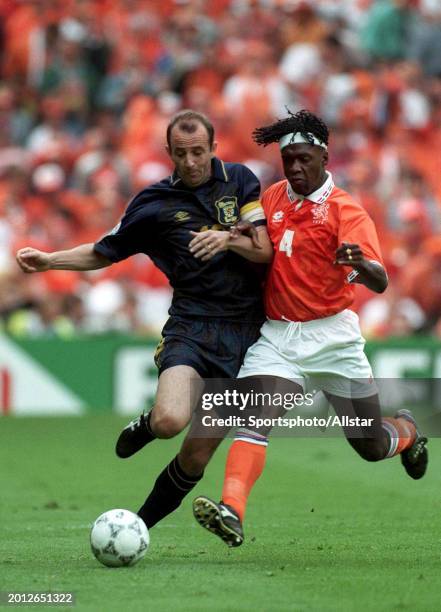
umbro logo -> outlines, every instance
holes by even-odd
[[[190,216],[188,212],[186,211],[179,211],[174,215],[174,219],[179,222],[181,222],[186,221],[190,219]]]
[[[282,221],[284,216],[284,212],[282,211],[278,211],[273,214],[272,219],[273,222],[277,223]]]

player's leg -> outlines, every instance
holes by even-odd
[[[142,414],[124,428],[117,441],[116,448],[116,454],[121,458],[128,458],[140,450],[147,444],[157,438],[170,438],[181,432],[190,421],[192,408],[194,400],[191,396],[195,388],[191,385],[195,380],[201,378],[195,369],[187,365],[176,365],[165,370],[160,374],[155,402],[151,411],[147,414]]]
[[[419,435],[415,421],[410,413],[399,411],[394,418],[382,418],[378,395],[370,364],[364,351],[364,340],[361,334],[357,315],[351,311],[344,311],[338,315],[314,324],[316,331],[319,324],[322,336],[321,359],[315,361],[316,374],[323,374],[325,383],[322,387],[339,416],[358,417],[363,420],[373,419],[371,426],[365,426],[344,428],[346,437],[360,456],[369,461],[377,461],[400,454],[407,473],[413,478],[420,478],[424,475],[427,464],[427,450],[425,446],[427,439]]]
[[[241,429],[237,433],[228,453],[225,469],[225,473],[221,501],[217,503],[205,496],[198,496],[193,503],[193,513],[199,524],[222,539],[230,547],[242,545],[244,536],[242,524],[248,498],[254,485],[262,473],[264,468],[266,458],[267,436],[259,432]]]
[[[225,468],[224,480],[222,490],[222,502],[235,510],[241,522],[243,522],[249,496],[253,487],[262,473],[265,465],[269,434],[272,427],[266,426],[258,428],[242,428],[238,429],[228,452]],[[270,389],[274,388],[276,384],[275,379],[269,377],[262,377],[258,379],[248,378],[241,381],[247,380],[252,388],[262,384],[262,379],[264,378],[265,389],[267,393],[272,393]],[[268,419],[283,415],[284,411],[279,407],[273,410],[262,405],[259,411],[259,416]]]
[[[399,454],[403,465],[407,473],[414,479],[419,479],[424,475],[427,468],[428,456],[426,445],[427,439],[419,433],[416,422],[410,411],[404,409],[397,412],[394,417],[382,417],[378,395],[376,394],[366,398],[349,399],[327,394],[329,400],[339,416],[357,417],[363,422],[367,423],[371,420],[371,425],[356,427],[343,427],[345,435],[351,445],[361,457],[368,461],[379,461]]]
[[[193,437],[191,428],[185,438],[177,456],[180,464],[187,473],[195,478],[202,476],[204,470],[214,453],[225,437],[230,428],[224,428],[221,434],[219,433],[218,437],[206,438]]]
[[[243,544],[244,538],[242,525],[249,496],[254,485],[262,473],[265,465],[267,444],[271,426],[266,425],[259,428],[247,429],[242,428],[238,430],[227,456],[221,502],[217,503],[205,496],[198,496],[193,503],[193,509],[194,515],[199,524],[222,539],[232,548]],[[303,388],[285,379],[269,376],[241,378],[241,383],[248,382],[249,389],[257,389],[273,396],[277,389],[287,392],[289,385],[289,392],[295,394],[303,392]],[[267,406],[261,405],[259,409],[259,416],[270,420],[283,415],[286,411],[280,406]]]
[[[150,528],[176,509],[185,497],[203,477],[205,468],[216,450],[228,432],[229,428],[220,428],[212,433],[214,437],[208,438],[197,437],[200,431],[196,432],[194,427],[192,426],[186,436],[179,452],[160,474],[156,480],[152,490],[139,510],[138,514]]]
[[[202,479],[205,468],[216,450],[231,428],[222,426],[210,427],[209,433],[201,423],[200,413],[193,412],[194,416],[191,425],[177,456],[166,466],[157,479],[151,492],[138,512],[146,524],[150,528],[176,509],[181,503],[184,498],[196,485]],[[192,388],[192,395],[196,404],[199,398]],[[194,385],[197,389],[200,385]]]
[[[154,406],[149,413],[144,413],[126,426],[119,436],[116,446],[116,454],[121,458],[126,458],[133,455],[154,439],[171,437],[183,429],[190,419],[191,411],[188,407],[190,403],[189,395],[194,387],[190,382],[196,377],[206,376],[207,372],[202,355],[209,349],[210,336],[203,322],[174,317],[170,317],[162,331],[162,338],[156,349],[154,359],[159,375],[158,388]]]
[[[286,355],[286,346],[292,346],[292,331],[296,331],[295,324],[276,321],[268,321],[261,327],[261,336],[248,350],[238,376],[241,386],[253,393],[260,392],[263,401],[257,406],[258,416],[272,420],[286,413],[283,406],[278,406],[263,399],[268,396],[274,397],[276,392],[282,396],[287,393],[303,393],[303,388],[292,380],[302,378],[300,369]],[[240,521],[243,521],[248,498],[255,483],[263,471],[266,457],[267,440],[271,427],[264,426],[259,428],[239,429],[229,450],[226,465],[222,496],[223,502],[235,510]]]
[[[199,399],[201,376],[209,378],[232,378],[236,376],[246,351],[258,336],[260,324],[231,323],[227,322],[206,322],[186,323],[185,331],[187,336],[183,344],[177,336],[174,342],[167,342],[158,365],[163,368],[179,360],[194,363],[194,369],[200,373],[199,377],[190,379],[190,388],[186,393],[184,386],[174,384],[171,393],[187,394],[191,401],[185,408],[184,412],[189,419]],[[151,527],[179,506],[183,499],[202,477],[205,467],[230,428],[226,427],[211,428],[208,432],[201,424],[200,419],[195,418],[178,454],[158,477],[152,490],[139,512],[149,528]],[[157,425],[170,432],[174,426],[174,412],[171,420],[169,411],[162,410]],[[161,400],[160,405],[171,406],[170,397],[168,392],[159,396]],[[178,332],[182,331],[182,320]]]
[[[344,397],[340,397],[331,393],[325,392],[326,397],[332,405],[338,417],[354,424],[350,426],[346,424],[342,427],[346,438],[354,450],[364,459],[368,461],[378,461],[385,458],[389,450],[389,437],[383,428],[379,403],[377,394],[357,400]],[[356,416],[366,423],[371,423],[368,425],[355,425]]]
[[[240,429],[228,453],[221,502],[217,503],[205,496],[200,496],[194,500],[193,510],[196,520],[205,528],[221,538],[230,546],[239,546],[244,540],[242,525],[247,501],[252,488],[264,469],[268,430],[246,430]],[[266,321],[262,327],[259,339],[247,351],[244,362],[238,375],[241,380],[248,379],[251,388],[257,384],[258,388],[273,394],[278,384],[283,384],[284,391],[292,379],[301,378],[299,372],[280,350],[291,343],[293,325],[277,321]],[[261,406],[261,414],[266,417],[268,413],[267,406]],[[292,385],[291,392],[303,391],[301,387]],[[284,413],[282,408],[275,417]]]
[[[188,366],[174,366],[162,372],[159,379],[158,390],[155,405],[151,412],[150,424],[153,432],[159,437],[167,438],[175,435],[184,429],[190,420],[196,399],[197,383],[202,379],[195,370]],[[202,477],[203,471],[194,463],[187,472],[188,463],[184,463],[177,454],[158,476],[152,490],[137,513],[144,521],[149,528],[178,507],[184,498],[193,488]]]

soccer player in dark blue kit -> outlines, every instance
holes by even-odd
[[[254,264],[270,262],[273,251],[265,227],[265,218],[259,201],[260,185],[254,174],[242,164],[226,163],[215,157],[214,127],[204,115],[187,109],[174,116],[167,127],[167,150],[176,168],[171,176],[145,189],[133,198],[119,224],[106,236],[94,244],[84,244],[69,250],[47,253],[28,247],[18,250],[17,261],[23,271],[29,273],[50,270],[92,270],[105,267],[138,253],[146,253],[167,276],[173,289],[172,303],[155,359],[159,372],[157,395],[152,410],[139,416],[122,431],[116,445],[116,454],[123,459],[131,456],[156,438],[172,438],[189,424],[194,409],[192,385],[203,378],[235,378],[247,350],[257,339],[264,316],[261,298],[261,267]],[[149,528],[178,507],[182,500],[201,478],[205,467],[221,441],[221,437],[202,438],[187,435],[178,454],[159,475],[150,494],[138,512]],[[241,222],[252,223],[257,229],[252,237],[230,233],[230,228]]]

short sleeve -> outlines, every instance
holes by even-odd
[[[369,260],[380,264],[384,267],[383,259],[375,226],[368,214],[361,206],[354,202],[348,201],[341,206],[338,236],[338,242],[340,246],[343,242],[357,244],[359,245],[365,258]]]
[[[157,225],[157,207],[154,202],[150,202],[145,200],[142,195],[138,195],[131,202],[121,220],[110,233],[94,244],[94,250],[114,263],[125,259],[137,253],[143,253],[148,254],[153,247],[155,232]]]
[[[242,190],[240,208],[240,217],[242,221],[246,221],[252,223],[257,226],[266,224],[266,218],[259,198],[261,188],[259,180],[251,170],[245,166],[242,166],[242,179],[241,184]]]

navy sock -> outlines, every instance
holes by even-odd
[[[187,475],[179,465],[177,455],[166,467],[158,477],[151,492],[137,514],[143,519],[148,528],[152,527],[166,516],[171,513],[179,506],[186,495],[192,490],[202,477],[203,473],[196,477]]]

